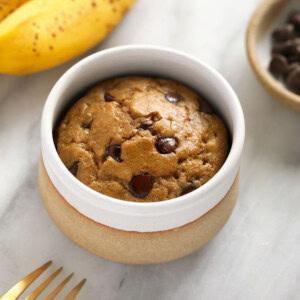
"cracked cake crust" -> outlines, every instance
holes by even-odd
[[[121,77],[99,83],[71,107],[57,129],[57,151],[62,161],[72,174],[89,187],[103,194],[119,199],[131,201],[148,202],[160,201],[174,198],[200,187],[216,174],[225,161],[229,151],[229,146],[227,130],[223,122],[200,96],[190,89],[175,81],[163,79],[140,77]]]

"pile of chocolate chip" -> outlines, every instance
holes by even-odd
[[[270,72],[278,79],[283,79],[287,86],[297,93],[300,93],[300,11],[292,11],[288,17],[285,25],[273,31],[272,35],[273,41],[272,54],[272,58],[269,67]]]

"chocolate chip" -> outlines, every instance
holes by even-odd
[[[295,67],[292,71],[291,71],[287,77],[286,81],[288,85],[297,90],[298,92],[300,89],[300,68]]]
[[[296,39],[285,41],[286,42],[277,43],[273,46],[272,51],[272,53],[277,54],[275,53],[281,54],[285,56],[292,55],[298,55],[299,53],[300,39],[298,38],[294,38]]]
[[[84,129],[90,129],[91,127],[91,123],[92,125],[93,120],[89,121],[88,121],[81,124],[81,128]]]
[[[157,150],[162,154],[168,154],[175,151],[177,149],[178,145],[178,141],[174,138],[159,138],[156,142],[155,147],[156,145]]]
[[[293,24],[298,31],[300,28],[300,11],[292,11],[289,15],[287,22]]]
[[[285,72],[287,72],[286,71],[288,67],[288,63],[287,58],[280,54],[273,54],[272,59],[270,63],[269,69],[272,74],[277,77]]]
[[[79,162],[80,161],[75,161],[72,166],[68,168],[69,170],[72,174],[72,175],[76,177],[78,172]]]
[[[289,64],[300,62],[300,56],[296,55],[291,55],[287,57],[288,61],[288,63],[291,63]]]
[[[169,92],[166,94],[165,95],[166,100],[167,100],[172,103],[178,103],[178,102],[183,100],[184,99],[179,93],[175,92]]]
[[[182,196],[191,192],[197,189],[195,188],[197,187],[192,186],[188,186],[188,187],[183,188],[180,195]]]
[[[296,43],[292,43],[294,44],[292,45],[290,51],[291,55],[295,56],[299,56],[300,54],[300,44]]]
[[[292,41],[289,40],[284,42],[278,43],[275,44],[272,49],[272,53],[276,54],[280,54],[285,55],[291,54],[292,50],[292,48],[294,45]]]
[[[104,97],[105,102],[110,102],[114,101],[114,97],[112,96],[107,92],[105,92]]]
[[[213,111],[208,103],[204,101],[201,99],[199,99],[200,107],[199,106],[199,111],[202,112],[209,114],[213,114]]]
[[[147,196],[151,191],[153,187],[153,180],[151,176],[147,174],[143,174],[139,175],[133,176],[131,180],[129,185],[130,189],[130,191],[135,197],[139,198],[143,198]]]
[[[291,41],[295,44],[300,44],[300,38],[298,37],[295,38]]]
[[[300,68],[300,63],[293,63],[289,65],[286,73],[287,75],[294,71],[294,70],[298,68],[299,70]]]
[[[275,30],[272,35],[273,39],[277,41],[285,41],[293,38],[294,36],[295,38],[295,34],[294,25],[292,24],[287,24],[280,28]]]
[[[153,120],[152,120],[148,118],[143,118],[141,122],[140,127],[142,130],[146,130],[150,128],[152,125],[153,127]]]
[[[119,162],[123,161],[121,159],[121,146],[119,145],[110,145],[109,147],[108,145],[107,152],[107,156],[111,156],[112,158],[118,162]]]
[[[287,19],[287,24],[280,28],[274,31],[272,35],[275,42],[272,48],[272,57],[269,68],[270,72],[276,77],[280,77],[282,74],[284,80],[288,87],[292,89],[295,92],[300,93],[300,10],[293,10],[289,15]]]

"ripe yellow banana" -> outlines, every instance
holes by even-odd
[[[0,73],[17,74],[26,74],[46,69],[66,61],[80,54],[100,42],[119,22],[135,0],[23,0],[18,1],[18,3],[28,1],[17,8],[0,22]]]

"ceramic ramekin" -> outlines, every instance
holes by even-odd
[[[50,93],[43,110],[41,129],[41,157],[39,169],[39,181],[41,194],[48,212],[56,224],[69,238],[82,247],[99,256],[119,262],[141,264],[159,263],[172,260],[189,254],[203,246],[223,227],[230,215],[236,202],[238,191],[238,174],[244,139],[245,130],[243,113],[238,99],[231,87],[219,73],[204,63],[186,54],[170,49],[151,46],[122,46],[99,52],[84,59],[68,70],[57,82]],[[231,134],[232,144],[228,158],[216,175],[202,187],[188,194],[175,199],[152,203],[138,203],[119,200],[100,194],[78,181],[64,166],[55,149],[52,132],[57,119],[67,106],[85,89],[100,81],[123,75],[143,75],[169,78],[182,82],[197,91],[212,104],[225,121]]]

